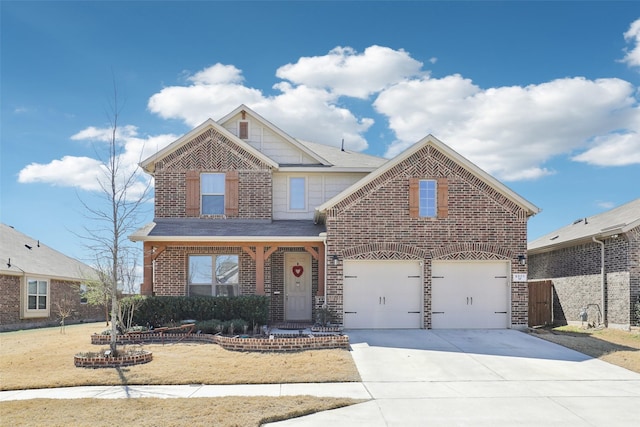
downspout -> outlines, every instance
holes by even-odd
[[[600,244],[601,248],[601,301],[602,321],[603,325],[607,328],[607,318],[605,306],[605,290],[606,286],[605,269],[605,245],[603,241],[598,240],[594,237],[592,237],[593,242]]]
[[[323,299],[323,308],[327,308],[327,286],[328,266],[327,235],[325,231],[323,238],[324,250],[324,268],[325,272],[323,280],[324,280]]]

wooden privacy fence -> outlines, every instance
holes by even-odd
[[[534,281],[528,282],[528,294],[529,298],[528,313],[528,325],[531,327],[536,326],[551,325],[553,321],[552,316],[553,298],[552,293],[552,280],[544,280],[542,281]]]

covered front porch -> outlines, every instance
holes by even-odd
[[[224,295],[219,293],[220,288],[226,289],[226,295],[266,295],[270,297],[270,322],[314,322],[316,309],[324,304],[326,255],[324,227],[314,224],[310,221],[260,221],[193,219],[161,219],[132,236],[132,240],[143,241],[144,253],[144,279],[141,289],[141,295],[206,295],[207,284],[202,286],[206,279],[197,280],[198,277],[211,277],[211,295]],[[194,258],[205,259],[211,257],[211,272],[208,276],[194,271]],[[223,257],[232,260],[223,275],[220,271],[220,262],[216,268],[216,260]]]

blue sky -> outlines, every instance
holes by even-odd
[[[640,111],[638,107],[640,74],[640,2],[434,2],[426,1],[290,2],[167,2],[65,2],[1,1],[1,192],[0,221],[67,254],[85,261],[92,257],[75,235],[88,225],[80,199],[95,204],[95,167],[99,153],[104,153],[104,131],[109,125],[114,83],[121,101],[120,122],[123,161],[134,166],[144,146],[144,156],[174,140],[209,117],[217,120],[243,102],[291,135],[320,143],[339,145],[343,137],[349,148],[389,158],[430,132],[543,210],[528,222],[530,240],[585,216],[597,214],[640,196]],[[152,220],[151,206],[141,215],[140,226]]]

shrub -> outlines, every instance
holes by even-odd
[[[216,319],[211,319],[213,320],[209,320],[201,321],[197,322],[195,328],[202,333],[207,334],[214,334],[223,332],[226,328],[225,327],[225,323],[221,321]]]
[[[237,319],[242,319],[251,327],[258,325],[263,325],[267,323],[269,310],[269,300],[267,296],[249,295],[233,297],[197,297],[175,296],[162,296],[146,297],[135,311],[133,322],[139,325],[148,325],[156,327],[166,325],[188,319],[192,319],[198,322],[213,319],[218,319],[222,321],[227,321]]]
[[[637,303],[636,301],[635,308],[636,324],[640,326],[640,296]]]

